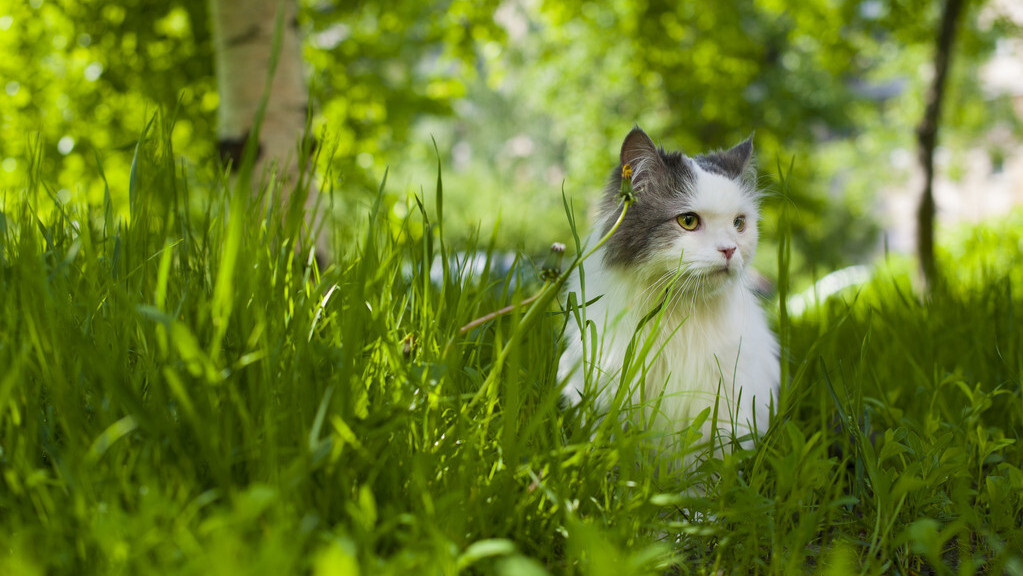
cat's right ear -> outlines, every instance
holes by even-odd
[[[637,183],[644,175],[651,176],[658,171],[662,162],[656,146],[647,134],[636,125],[626,137],[621,148],[620,159],[622,165],[629,165],[632,170],[632,177],[633,183]]]

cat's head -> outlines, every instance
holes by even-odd
[[[682,269],[687,285],[706,290],[713,290],[743,277],[753,258],[758,238],[758,192],[754,167],[752,140],[748,139],[728,150],[689,157],[680,152],[666,152],[655,145],[644,131],[636,127],[626,137],[621,148],[620,163],[608,184],[600,211],[603,233],[608,232],[621,213],[619,197],[623,165],[629,165],[635,197],[619,227],[606,243],[603,254],[604,266],[626,270],[652,281]]]

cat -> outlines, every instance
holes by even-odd
[[[779,390],[778,344],[753,289],[752,262],[758,239],[759,199],[751,138],[728,150],[689,157],[680,152],[664,152],[637,126],[624,138],[619,165],[610,178],[598,209],[598,228],[591,237],[600,239],[612,229],[620,214],[623,171],[630,172],[634,199],[617,229],[569,281],[568,291],[577,293],[576,303],[591,302],[580,310],[586,329],[569,319],[558,374],[568,400],[574,403],[591,396],[597,409],[607,409],[622,386],[631,386],[622,393],[641,409],[647,426],[670,436],[685,429],[702,410],[717,407],[717,422],[707,419],[699,428],[705,444],[717,433],[716,449],[729,450],[730,439],[741,439],[741,446],[750,448],[752,436],[765,431]],[[622,370],[630,340],[642,322],[636,349],[649,337],[653,345],[643,362],[646,377],[623,383]]]

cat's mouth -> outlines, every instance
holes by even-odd
[[[736,274],[738,267],[728,264],[707,264],[698,268],[694,267],[688,269],[689,273],[703,278],[707,280],[718,281],[725,281]]]
[[[727,281],[732,275],[732,269],[727,266],[716,266],[712,267],[708,267],[703,269],[699,274],[703,279],[716,283]]]

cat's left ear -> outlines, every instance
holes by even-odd
[[[645,132],[637,125],[632,129],[623,142],[620,155],[620,167],[629,166],[632,172],[631,180],[633,185],[637,190],[643,188],[646,182],[658,182],[663,178],[666,168],[659,149]]]
[[[728,150],[719,154],[722,169],[733,179],[749,179],[755,177],[754,149],[753,148],[753,135],[751,134],[747,139]]]

